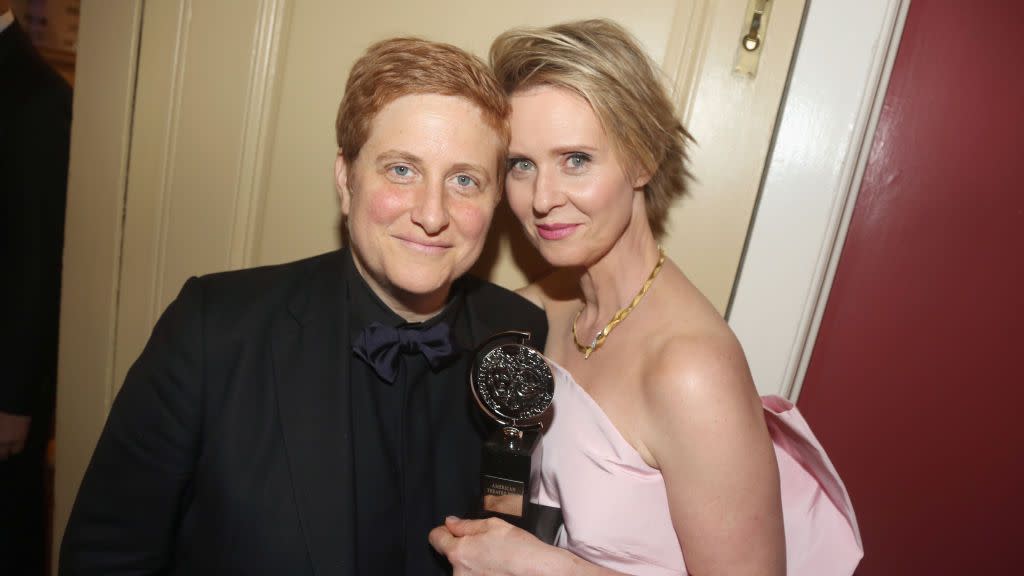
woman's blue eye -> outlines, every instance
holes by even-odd
[[[590,157],[588,155],[581,153],[573,153],[568,156],[567,163],[570,168],[581,168],[590,161]]]
[[[532,162],[526,159],[522,158],[514,158],[509,161],[509,166],[511,170],[522,171],[526,171],[532,169]]]
[[[393,173],[399,176],[404,177],[409,175],[410,171],[409,167],[400,165],[392,168]]]
[[[466,175],[457,175],[457,181],[460,186],[471,186],[475,184],[475,181],[470,177]]]

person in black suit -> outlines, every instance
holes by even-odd
[[[10,304],[6,318],[5,375],[0,380],[0,573],[13,575],[44,573],[46,531],[45,464],[46,446],[51,436],[56,375],[61,263],[71,112],[71,90],[67,83],[42,59],[10,11],[7,0],[0,0],[0,184],[4,205],[5,288]]]
[[[485,428],[468,390],[467,373],[474,348],[498,331],[528,330],[542,348],[547,329],[543,311],[512,292],[464,274],[479,256],[503,183],[509,107],[498,83],[480,60],[450,45],[412,39],[393,39],[376,44],[353,66],[338,114],[336,180],[349,237],[348,248],[297,262],[190,279],[164,313],[116,399],[76,499],[61,548],[60,574],[289,574],[445,574],[451,567],[428,546],[427,534],[445,515],[472,513],[479,503],[479,458]]]

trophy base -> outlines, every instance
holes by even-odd
[[[516,526],[524,526],[530,493],[531,457],[539,438],[537,431],[523,431],[513,428],[504,428],[493,433],[484,444],[482,453],[481,480],[482,510],[486,513],[497,514]]]
[[[498,517],[533,534],[546,543],[552,543],[562,522],[561,509],[529,502],[531,491],[531,456],[539,438],[537,431],[523,431],[506,429],[495,431],[483,446],[481,473],[482,517]]]

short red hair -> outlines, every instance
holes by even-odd
[[[370,124],[378,112],[391,102],[403,96],[429,94],[461,97],[476,105],[488,125],[495,130],[506,148],[510,138],[509,118],[510,105],[504,91],[487,65],[480,59],[452,45],[415,38],[394,38],[375,43],[354,64],[349,75],[344,96],[339,107],[336,122],[337,143],[347,162],[353,162],[368,138]]]

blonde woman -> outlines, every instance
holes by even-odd
[[[557,381],[552,421],[534,458],[538,503],[562,507],[565,522],[553,547],[499,520],[448,520],[431,533],[431,543],[452,562],[456,574],[764,574],[786,574],[788,538],[791,573],[850,573],[860,556],[855,526],[841,482],[818,506],[813,496],[822,494],[818,480],[782,450],[773,449],[773,436],[786,433],[817,448],[801,419],[788,429],[762,405],[738,341],[717,311],[659,246],[669,206],[686,191],[686,134],[651,63],[634,38],[613,22],[594,20],[502,34],[491,47],[491,62],[512,101],[512,132],[506,188],[509,202],[531,242],[558,272],[521,292],[545,309],[550,327],[545,353],[552,362]],[[821,522],[816,518],[827,518],[826,541],[836,525],[844,536],[835,547],[808,546]],[[578,298],[556,298],[550,288],[570,277],[578,283]],[[805,504],[804,516],[783,518],[783,494],[790,501]],[[827,462],[820,450],[809,450],[815,462]],[[783,482],[801,481],[797,490],[779,486]]]

